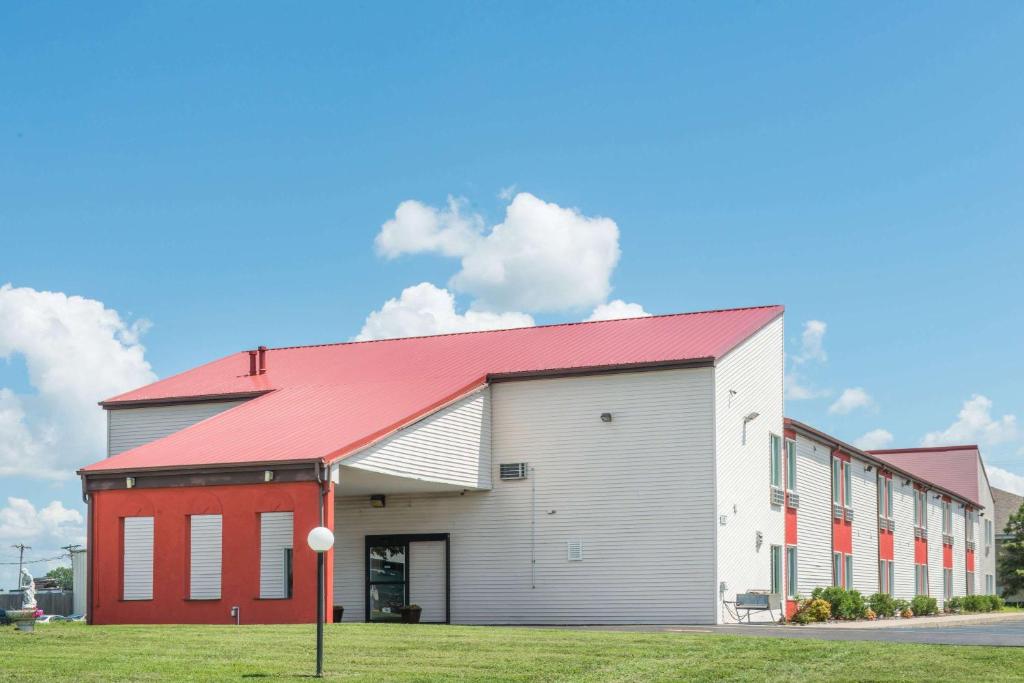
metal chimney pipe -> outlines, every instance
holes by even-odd
[[[258,346],[258,360],[259,374],[266,374],[266,358],[267,346]]]
[[[249,370],[248,374],[252,376],[257,374],[257,353],[254,349],[248,352],[249,356]]]

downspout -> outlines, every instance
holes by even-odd
[[[88,492],[86,475],[82,474],[82,499],[87,508],[86,565],[86,621],[88,625],[93,625],[93,583],[95,574],[93,570],[94,516],[91,498]]]

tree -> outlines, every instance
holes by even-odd
[[[1010,538],[1002,544],[1002,551],[998,569],[1001,577],[1004,595],[1013,595],[1024,591],[1024,503],[1021,508],[1010,517],[1004,531]]]
[[[61,566],[50,570],[45,576],[48,578],[56,579],[59,587],[63,590],[71,590],[73,587],[73,572],[71,567]]]

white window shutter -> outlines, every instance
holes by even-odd
[[[287,578],[285,574],[285,550],[293,548],[293,512],[273,512],[269,513],[261,513],[260,544],[260,598],[287,598]]]
[[[145,517],[125,517],[123,521],[123,599],[127,601],[132,600],[151,600],[153,596],[153,539],[154,521],[152,516]]]
[[[222,515],[191,515],[190,520],[190,600],[215,600],[221,598],[222,556]]]

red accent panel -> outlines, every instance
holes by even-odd
[[[886,530],[879,530],[878,535],[879,543],[878,547],[879,553],[879,559],[886,560],[894,560],[894,532]],[[879,474],[885,479],[892,481],[892,473],[888,471],[883,471]],[[881,490],[878,495],[882,495]]]
[[[953,568],[953,549],[951,545],[943,544],[943,568]]]
[[[833,551],[851,555],[853,551],[852,544],[852,523],[848,522],[844,519],[838,519],[831,513],[832,508],[831,503],[829,509],[832,522]],[[833,456],[847,464],[851,463],[851,456],[837,450],[833,452]],[[840,476],[839,481],[839,485],[843,487],[844,477]]]
[[[797,510],[792,508],[787,508],[785,514],[785,541],[787,545],[797,545],[798,538],[797,533],[798,523]]]
[[[233,623],[229,608],[240,606],[241,623],[314,623],[316,614],[316,559],[306,542],[308,531],[319,524],[319,486],[313,482],[183,488],[114,490],[93,492],[90,508],[93,515],[91,593],[91,622],[97,624],[134,623]],[[188,516],[209,511],[223,511],[222,599],[210,601],[188,601]],[[260,537],[258,512],[294,511],[293,595],[291,599],[259,600],[259,553]],[[124,516],[154,515],[154,544],[153,599],[148,601],[122,601],[122,525]],[[327,554],[327,604],[332,605],[332,554]],[[326,498],[326,523],[333,525],[333,491]]]
[[[966,553],[966,570],[969,572],[975,572],[975,556],[974,551],[968,550]]]
[[[928,549],[927,541],[920,539],[915,539],[915,544],[914,548],[915,552],[915,564],[927,564],[928,560],[927,547]]]

